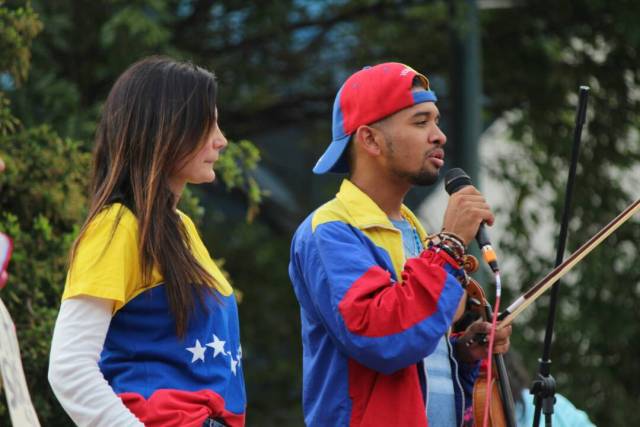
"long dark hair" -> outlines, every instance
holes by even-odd
[[[175,320],[177,336],[183,337],[197,300],[202,304],[206,292],[211,292],[210,287],[201,284],[215,285],[215,280],[197,261],[191,251],[187,232],[175,208],[177,197],[169,188],[169,175],[201,147],[206,137],[216,126],[216,100],[217,84],[214,74],[190,63],[178,62],[166,57],[148,57],[130,66],[118,79],[109,93],[96,134],[89,214],[71,250],[71,260],[88,225],[104,208],[115,202],[121,202],[130,209],[137,218],[139,235],[138,243],[143,281],[142,286],[150,286],[151,274],[154,267],[158,267],[163,277],[170,309]]]

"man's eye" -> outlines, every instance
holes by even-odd
[[[423,126],[429,123],[428,122],[427,120],[422,120],[424,121],[420,121],[415,124]]]

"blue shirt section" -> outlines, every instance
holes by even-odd
[[[244,413],[246,401],[243,375],[237,306],[234,294],[224,297],[219,293],[206,295],[206,314],[200,305],[192,314],[184,340],[177,337],[173,317],[168,315],[169,309],[164,284],[162,284],[149,289],[132,299],[113,316],[101,356],[100,369],[116,394],[125,393],[137,393],[148,399],[156,390],[169,389],[189,391],[212,390],[224,399],[226,409],[237,414]]]
[[[421,244],[420,239],[416,231],[410,224],[406,219],[398,220],[390,219],[395,228],[397,228],[402,234],[403,245],[404,249],[405,259],[418,256],[423,249],[423,245]]]
[[[455,426],[456,415],[455,410],[454,391],[448,347],[447,339],[444,335],[440,340],[435,351],[424,359],[423,363],[425,367],[427,382],[427,415],[430,427],[443,427]]]

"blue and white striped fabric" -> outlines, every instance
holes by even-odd
[[[433,353],[426,357],[423,361],[424,370],[427,381],[427,400],[426,407],[429,426],[434,427],[454,426],[456,419],[454,393],[447,338],[443,335]],[[391,220],[394,226],[402,232],[404,250],[406,258],[415,257],[419,255],[423,248],[415,230],[411,226],[407,220]]]
[[[453,383],[449,358],[447,338],[443,336],[438,344],[435,351],[424,359],[425,373],[427,380],[427,415],[430,427],[435,427],[454,426],[456,418]]]

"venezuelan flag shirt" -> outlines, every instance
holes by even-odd
[[[114,311],[100,358],[99,367],[105,378],[124,403],[147,427],[195,426],[200,427],[207,418],[219,419],[231,426],[244,426],[246,400],[243,373],[237,306],[232,287],[211,258],[190,218],[181,212],[178,212],[189,237],[189,245],[196,259],[216,280],[215,295],[207,294],[204,307],[199,307],[192,313],[184,339],[177,338],[175,322],[171,314],[161,272],[154,267],[150,284],[143,284],[138,247],[138,223],[133,213],[121,204],[114,204],[104,210],[91,222],[78,246],[75,258],[68,272],[63,299],[84,295],[114,300]]]

